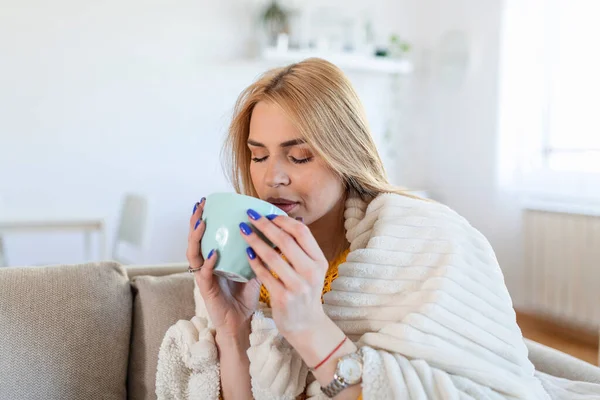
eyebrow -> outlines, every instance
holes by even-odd
[[[279,147],[284,148],[302,144],[306,143],[307,142],[303,139],[295,139],[287,141],[281,143]],[[261,147],[265,148],[266,146],[263,144],[252,140],[248,140],[246,144],[257,147]]]

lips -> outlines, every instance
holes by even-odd
[[[267,203],[268,202],[279,208],[285,212],[288,213],[298,206],[299,203],[288,199],[282,198],[275,198],[271,197],[267,199]]]

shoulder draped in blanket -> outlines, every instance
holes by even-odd
[[[536,372],[528,357],[528,352],[516,320],[511,300],[493,250],[485,237],[454,211],[446,206],[393,194],[381,194],[368,204],[356,197],[346,200],[345,227],[351,247],[346,262],[339,266],[339,276],[332,284],[332,290],[324,296],[324,308],[329,317],[364,351],[363,399],[583,399],[600,398],[600,385],[564,380]],[[220,392],[218,356],[212,326],[197,287],[194,292],[197,315],[190,321],[179,321],[168,330],[161,346],[156,381],[157,399],[218,399]],[[254,313],[248,354],[253,395],[257,399],[294,399],[306,390],[309,398],[324,398],[303,360],[278,332],[267,307]]]

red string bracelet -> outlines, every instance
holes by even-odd
[[[334,350],[329,353],[329,355],[314,367],[309,369],[312,371],[314,371],[316,370],[331,358],[331,356],[337,352],[345,342],[348,338],[346,335],[343,340],[336,346]]]

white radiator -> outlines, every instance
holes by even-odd
[[[526,210],[524,214],[525,244],[526,287],[530,308],[535,312],[560,320],[595,329],[600,326],[600,217],[546,211]]]

